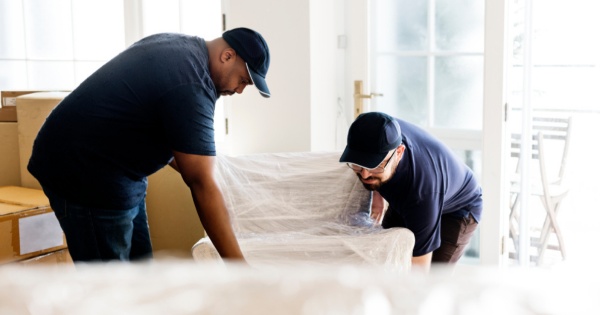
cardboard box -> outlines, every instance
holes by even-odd
[[[17,262],[18,263],[24,265],[40,265],[49,266],[70,265],[74,266],[74,263],[67,248],[38,256]]]
[[[0,122],[0,186],[20,186],[21,184],[18,136],[17,122]]]
[[[41,127],[50,113],[68,94],[68,92],[37,92],[16,97],[18,124],[18,130],[19,152],[20,164],[21,186],[31,188],[41,189],[39,182],[28,172],[27,167],[32,151],[34,141]]]
[[[41,92],[34,90],[24,90],[20,91],[0,91],[0,122],[17,122],[16,102],[16,98],[19,96],[37,92]]]
[[[12,106],[13,107],[1,107],[0,110],[0,122],[16,122],[17,120],[16,107]]]
[[[192,258],[191,247],[200,239],[206,235],[196,211],[189,187],[185,184],[180,174],[169,166],[167,166],[148,177],[148,186],[146,202],[150,233],[155,258],[159,259],[166,257]]]
[[[0,263],[6,263],[30,258],[67,248],[66,240],[58,221],[49,205],[49,201],[42,190],[26,188],[17,186],[5,186],[0,188]]]

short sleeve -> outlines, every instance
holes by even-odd
[[[207,155],[212,156],[216,155],[214,139],[214,118],[215,100],[200,83],[192,85],[183,85],[172,90],[164,96],[158,104],[158,118],[161,122],[165,132],[167,142],[173,150],[190,154]]]

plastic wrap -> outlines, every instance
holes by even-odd
[[[397,270],[409,270],[414,238],[412,232],[404,228],[383,229],[372,221],[369,215],[371,199],[371,193],[365,189],[353,171],[338,161],[340,152],[306,152],[304,153],[258,154],[238,157],[218,156],[216,176],[223,193],[240,246],[248,262],[254,265],[269,265],[300,261],[316,264],[348,264],[361,263],[378,265]],[[192,252],[195,260],[218,259],[218,255],[208,238],[204,238],[194,245]]]

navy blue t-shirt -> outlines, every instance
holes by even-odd
[[[140,203],[146,192],[148,176],[165,166],[173,157],[172,150],[193,154],[215,156],[213,117],[215,103],[218,95],[209,73],[208,52],[205,41],[201,38],[179,34],[156,34],[140,40],[101,67],[65,98],[49,115],[36,138],[28,169],[44,187],[65,198],[85,206],[112,209],[129,209]]]
[[[472,172],[463,162],[459,160],[451,150],[442,143],[417,126],[402,120],[397,119],[401,129],[403,142],[406,148],[394,175],[389,181],[381,186],[379,192],[389,204],[388,211],[391,216],[401,217],[404,221],[402,225],[411,230],[415,236],[415,245],[412,256],[420,256],[433,251],[441,246],[440,229],[441,216],[447,214],[462,216],[472,214],[478,223],[481,218],[482,206],[481,189]]]

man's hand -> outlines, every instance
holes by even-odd
[[[372,194],[371,218],[375,223],[380,224],[381,224],[383,217],[385,213],[385,209],[384,208],[385,202],[383,198],[377,191],[373,191]]]

